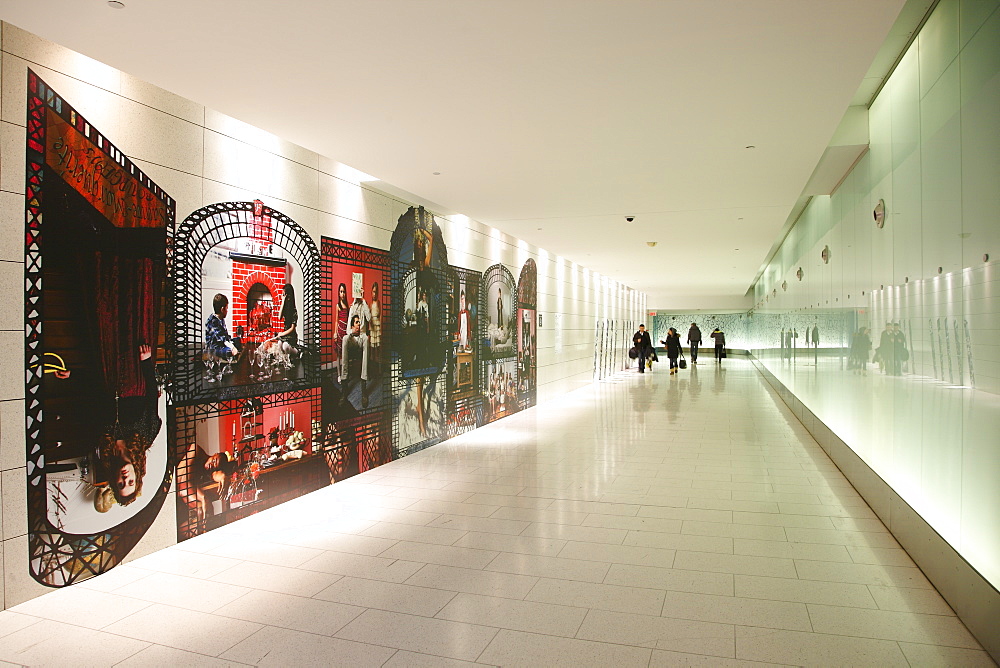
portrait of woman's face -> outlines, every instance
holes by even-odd
[[[126,463],[121,466],[114,483],[119,492],[122,497],[127,497],[131,495],[135,492],[137,483],[135,469],[132,463]]]
[[[372,283],[372,291],[373,299],[378,299],[379,287],[377,282]]]
[[[346,284],[340,284],[338,292],[338,296],[340,301],[345,302],[347,299]]]

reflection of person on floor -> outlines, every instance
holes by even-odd
[[[276,338],[281,344],[281,349],[283,353],[290,356],[298,353],[298,340],[297,327],[298,315],[293,285],[286,283],[283,287],[281,306],[279,310],[279,316],[282,321],[283,330]]]
[[[343,357],[340,369],[340,380],[342,388],[342,402],[347,402],[351,358],[361,353],[360,373],[362,392],[362,406],[367,408],[368,396],[368,360],[370,344],[368,335],[362,332],[361,317],[357,314],[352,314],[350,319],[351,329],[349,334],[345,336],[342,344],[343,352]]]
[[[370,309],[371,320],[369,333],[372,352],[375,360],[378,361],[381,344],[381,307],[379,295],[379,286],[378,282],[373,282],[372,287],[372,299]]]
[[[206,351],[211,355],[222,360],[235,360],[239,353],[239,343],[231,337],[225,323],[225,319],[228,314],[229,299],[223,294],[219,293],[213,297],[213,314],[209,316],[205,324],[205,343]]]
[[[195,443],[191,443],[182,462],[178,467],[178,492],[191,509],[195,511],[197,524],[203,531],[205,521],[213,515],[212,501],[221,500],[225,495],[237,466],[228,453],[222,452],[210,455]]]
[[[470,340],[471,324],[471,315],[467,307],[466,294],[464,288],[460,294],[460,300],[458,316],[458,336],[459,350],[466,352],[471,350]]]

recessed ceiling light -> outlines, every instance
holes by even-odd
[[[125,9],[125,4],[119,0],[108,0],[107,4],[110,8],[117,9]]]
[[[744,147],[747,149],[754,149],[757,147],[754,145],[748,145]]]
[[[436,171],[432,173],[434,174],[432,175],[440,175],[441,173]]]

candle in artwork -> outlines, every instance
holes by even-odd
[[[294,429],[295,425],[295,417],[294,412],[291,412],[291,416],[290,414],[291,420],[291,428]]]

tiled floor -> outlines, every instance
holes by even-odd
[[[626,373],[258,515],[112,570],[105,575],[0,613],[0,664],[160,666],[170,665],[523,666],[816,665],[994,665],[850,485],[746,361],[730,358],[721,370],[711,360],[671,378],[663,367],[645,375]]]

